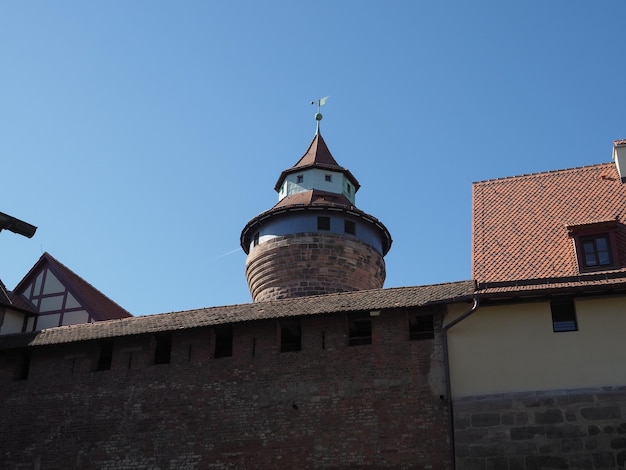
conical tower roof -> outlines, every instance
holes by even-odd
[[[306,152],[293,167],[287,169],[282,172],[278,179],[274,189],[278,192],[286,176],[292,173],[312,168],[317,168],[335,171],[339,171],[345,174],[354,186],[356,192],[360,187],[358,180],[354,177],[350,171],[345,168],[340,166],[334,158],[319,131],[314,137]]]

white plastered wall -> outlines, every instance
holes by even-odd
[[[589,388],[605,386],[626,385],[626,297],[575,300],[578,327],[578,331],[572,332],[554,333],[549,302],[480,307],[474,314],[457,324],[448,331],[448,341],[452,394],[454,398],[507,392]],[[461,309],[451,305],[448,322],[461,313]]]

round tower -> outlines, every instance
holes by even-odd
[[[355,207],[355,195],[360,186],[355,177],[335,161],[319,131],[320,112],[316,116],[318,123],[317,131],[307,151],[294,166],[282,172],[275,186],[279,199],[275,206],[250,220],[241,232],[240,243],[247,256],[246,275],[253,301],[259,301],[378,288],[382,288],[386,275],[384,257],[390,248],[392,241],[389,231],[380,221]]]

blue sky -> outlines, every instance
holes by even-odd
[[[485,1],[280,1],[252,2],[165,1],[91,2],[57,0],[53,2],[3,2],[0,6],[0,144],[2,187],[0,210],[39,226],[32,240],[4,231],[0,235],[0,278],[12,290],[45,250],[135,315],[250,302],[244,274],[245,254],[239,248],[239,233],[249,219],[274,205],[278,196],[272,189],[280,172],[294,164],[306,150],[315,132],[313,99],[330,96],[323,110],[322,134],[336,160],[354,174],[361,184],[356,206],[382,220],[395,241],[387,257],[387,287],[430,284],[471,278],[471,182],[610,161],[613,140],[626,137],[623,97],[626,78],[625,44],[621,19],[626,16],[625,1],[586,2],[569,0],[509,2]]]

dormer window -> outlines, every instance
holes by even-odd
[[[297,175],[297,183],[303,183],[303,175]]]
[[[602,222],[568,226],[570,236],[574,239],[574,243],[580,272],[598,271],[619,268],[618,254],[616,249],[615,230],[617,226],[616,220]]]
[[[601,266],[609,266],[613,264],[611,260],[610,247],[608,234],[601,235],[581,238],[582,249],[584,258],[583,262],[586,268],[593,268]]]

